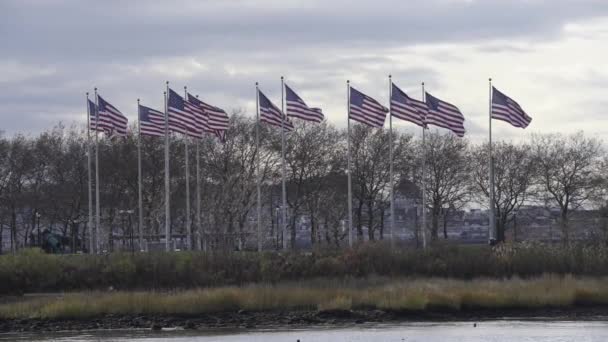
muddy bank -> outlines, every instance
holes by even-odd
[[[608,321],[608,306],[578,306],[567,308],[545,308],[530,310],[515,309],[487,310],[472,309],[459,311],[440,309],[421,312],[409,311],[354,310],[267,312],[252,312],[246,311],[205,314],[193,316],[183,315],[109,315],[84,319],[18,319],[0,320],[0,332],[80,331],[87,330],[120,329],[143,329],[160,330],[166,328],[175,328],[205,330],[232,329],[260,329],[278,327],[336,326],[369,323],[396,323],[410,321],[477,321],[503,319],[566,320],[583,320]]]

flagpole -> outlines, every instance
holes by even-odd
[[[140,99],[137,99],[138,117],[138,142],[137,146],[138,150],[138,191],[139,231],[139,248],[142,253],[144,251],[143,242],[143,215],[142,192],[142,176],[141,153],[141,122],[140,103]]]
[[[187,133],[185,136],[185,175],[186,181],[185,179],[186,193],[186,220],[187,242],[187,249],[192,251],[192,239],[191,228],[190,205],[190,192],[189,161],[189,136]],[[187,88],[188,87],[184,86],[184,101],[187,101]]]
[[[200,142],[198,139],[196,142],[196,218],[197,222],[196,237],[196,249],[200,251],[201,249],[201,233],[202,229],[201,208],[201,186],[200,163]],[[198,94],[196,97],[198,98]],[[202,139],[202,132],[201,137]]]
[[[258,252],[262,252],[261,215],[261,187],[260,180],[261,182],[260,167],[260,143],[259,139],[260,129],[259,97],[259,91],[258,82],[256,82],[256,141],[256,160],[257,202],[257,236]]]
[[[285,125],[284,102],[284,78],[285,77],[281,76],[281,110],[282,114],[281,125],[281,143],[282,165],[282,220],[281,224],[283,240],[283,249],[288,249],[288,244],[286,236],[287,234],[287,218],[286,212],[287,208],[286,199],[286,174],[285,151]]]
[[[394,247],[395,223],[394,204],[394,189],[393,150],[393,141],[392,118],[392,77],[393,76],[389,75],[389,162],[390,184],[390,215],[391,219],[390,226],[390,241],[391,247]]]
[[[169,91],[169,83],[167,80],[166,85],[166,91],[164,92],[165,112],[165,238],[166,242],[165,245],[165,249],[167,252],[170,251],[170,197],[170,176],[169,171],[169,141],[168,118],[168,109],[167,98]]]
[[[350,82],[351,81],[347,80],[347,169],[348,191],[348,237],[349,247],[352,247],[353,243],[352,232],[352,194],[351,167],[351,146],[350,137],[351,133],[350,116]]]
[[[492,244],[496,241],[496,233],[495,206],[495,195],[494,172],[493,158],[492,135],[492,80],[493,79],[489,78],[489,169],[490,187],[489,206],[490,210],[489,215],[489,243]]]
[[[90,127],[91,129],[90,115],[91,117],[89,102],[89,94],[90,93],[86,92],[87,123],[87,143],[88,183],[88,218],[89,240],[89,252],[90,254],[94,253],[94,242],[93,217],[93,207],[92,174],[91,140]]]
[[[96,250],[98,254],[101,252],[100,247],[100,240],[101,236],[100,231],[100,204],[99,181],[99,161],[98,154],[99,156],[98,135],[99,117],[97,88],[94,88],[95,100],[96,127],[95,132],[95,168],[96,178],[95,182],[96,192],[96,221],[95,225],[96,233]]]
[[[422,237],[423,249],[426,249],[427,246],[426,235],[427,226],[426,221],[426,128],[424,123],[422,130],[422,181],[421,179],[422,187],[422,220],[421,233]],[[424,82],[422,82],[422,102],[426,102],[426,97],[425,86]]]

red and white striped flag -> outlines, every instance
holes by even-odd
[[[429,109],[429,111],[426,117],[426,124],[431,124],[440,127],[448,129],[455,133],[458,137],[463,137],[465,133],[464,123],[465,119],[463,115],[457,107],[449,103],[439,99],[426,92],[426,103]]]
[[[491,115],[493,119],[495,119],[507,122],[516,127],[525,128],[529,125],[532,120],[532,118],[526,114],[519,104],[492,86],[492,108]]]
[[[139,105],[139,126],[140,134],[144,135],[153,136],[164,136],[165,132],[164,114],[161,112],[145,106]]]
[[[181,133],[194,137],[200,137],[202,133],[197,126],[196,116],[195,112],[191,106],[187,106],[187,102],[179,95],[175,91],[168,89],[167,109],[168,113],[168,127],[170,131]]]
[[[290,120],[265,96],[262,92],[258,90],[259,102],[260,117],[260,121],[268,123],[272,125],[280,128],[284,126],[285,131],[289,132],[294,130],[294,127]]]
[[[103,99],[101,96],[97,95],[98,101],[98,114],[101,122],[103,120],[107,120],[111,126],[110,131],[110,135],[117,136],[127,136],[127,131],[128,119],[115,107]]]
[[[399,88],[394,84],[392,84],[391,99],[391,115],[397,118],[414,123],[419,126],[424,127],[425,125],[425,119],[429,110],[427,104],[424,102],[413,99],[408,96]]]
[[[320,108],[309,108],[306,104],[291,88],[284,84],[286,96],[285,98],[286,104],[286,114],[290,117],[294,117],[305,120],[319,123],[323,121],[324,116]]]
[[[354,88],[350,86],[350,96],[349,119],[374,127],[383,127],[386,118],[386,114],[389,110],[374,99],[360,92]]]

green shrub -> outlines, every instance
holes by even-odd
[[[569,274],[584,276],[608,276],[608,251],[599,247],[574,245],[569,247],[534,244],[501,245],[493,248],[486,246],[462,246],[450,244],[438,244],[426,250],[410,248],[392,249],[382,242],[366,244],[343,250],[317,250],[310,252],[257,253],[253,252],[212,253],[192,252],[116,253],[108,255],[50,255],[36,249],[23,250],[16,254],[0,255],[0,295],[38,291],[47,292],[106,289],[111,286],[118,289],[131,290],[159,290],[225,286],[237,286],[250,283],[272,283],[326,278],[341,279],[378,277],[432,277],[466,279],[485,277],[489,278],[536,277],[546,273],[562,275]]]

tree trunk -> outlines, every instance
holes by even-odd
[[[17,249],[16,245],[17,241],[16,236],[17,238],[16,215],[15,209],[13,206],[11,214],[11,250],[14,254],[15,253]]]
[[[496,243],[500,243],[505,241],[505,231],[507,218],[505,217],[507,216],[499,215],[497,220],[496,221]]]
[[[0,218],[0,256],[3,252],[3,237],[4,223],[3,216],[1,220]]]
[[[316,238],[317,230],[316,223],[314,217],[315,216],[311,214],[310,217],[310,225],[311,229],[310,230],[311,246],[313,246],[314,247],[316,243]]]
[[[447,211],[446,213],[443,217],[443,231],[444,239],[448,240],[447,227],[447,222],[448,216]]]
[[[359,201],[356,213],[357,221],[357,226],[356,224],[358,239],[359,242],[363,241],[362,219],[363,203],[362,201]]]
[[[384,221],[385,211],[384,207],[382,207],[380,213],[380,230],[379,228],[380,236],[380,240],[384,240]],[[391,232],[392,235],[395,232]]]
[[[294,214],[292,218],[291,217],[290,234],[291,232],[290,241],[291,249],[295,250],[296,246],[296,218],[295,211],[292,213]]]
[[[438,240],[438,230],[439,222],[440,210],[439,206],[435,204],[432,209],[431,233],[431,240],[434,241]]]
[[[368,237],[369,241],[371,241],[375,240],[373,224],[374,224],[374,220],[373,203],[372,201],[368,201],[367,210],[368,208]]]
[[[570,243],[570,237],[569,224],[567,208],[566,210],[562,210],[561,214],[561,218],[560,227],[562,231],[562,241],[564,245],[564,246],[568,246]]]

